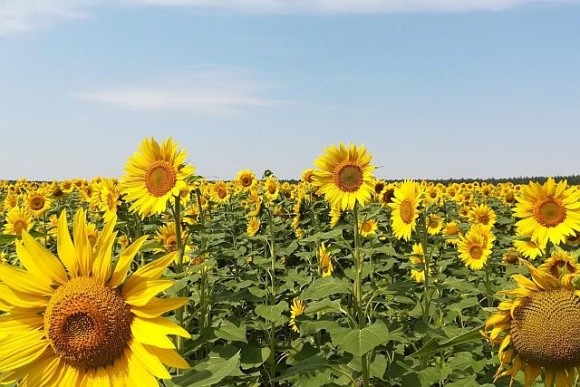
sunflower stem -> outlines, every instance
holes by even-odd
[[[485,280],[487,305],[489,307],[493,306],[492,294],[491,290],[490,275],[490,264],[487,264],[485,268]]]
[[[276,262],[275,241],[275,237],[272,212],[270,208],[266,206],[266,211],[268,216],[270,239],[269,245],[271,265],[270,272],[271,287],[270,296],[270,305],[275,305],[276,299],[276,277],[275,268]],[[269,334],[269,346],[270,350],[269,361],[269,378],[270,386],[276,385],[274,381],[276,373],[276,362],[275,358],[276,341],[275,322],[272,322]]]
[[[173,213],[174,217],[175,228],[177,245],[177,258],[175,268],[176,273],[181,274],[183,270],[183,254],[185,247],[182,239],[181,228],[181,205],[179,196],[175,196],[174,207]],[[179,325],[183,327],[185,305],[176,310],[176,319]],[[176,346],[179,354],[183,354],[183,339],[181,336],[177,336],[177,341]],[[182,296],[183,292],[183,288],[179,292],[178,296]]]
[[[429,293],[430,265],[430,256],[427,252],[428,245],[427,241],[426,218],[426,213],[425,216],[421,216],[421,220],[420,224],[421,228],[421,242],[423,250],[424,276],[425,276],[424,287],[424,297],[423,320],[426,325],[429,323],[430,315],[430,297]]]
[[[358,202],[355,202],[353,210],[354,219],[353,221],[354,241],[355,269],[356,275],[354,291],[355,293],[356,309],[358,320],[358,328],[363,329],[366,324],[366,320],[365,309],[363,305],[362,276],[362,269],[363,265],[360,247],[361,242],[360,239],[358,216]],[[367,354],[361,355],[361,359],[363,378],[363,386],[367,387],[370,386],[370,373]]]

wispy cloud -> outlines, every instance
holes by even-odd
[[[239,10],[248,12],[265,13],[372,13],[431,12],[462,12],[482,10],[498,11],[511,8],[530,3],[580,3],[580,0],[223,0],[219,1],[215,0],[125,0],[128,4],[158,6],[181,6]]]
[[[266,83],[236,72],[224,71],[206,71],[186,76],[182,75],[144,84],[130,84],[118,86],[102,87],[84,91],[76,94],[75,98],[87,101],[92,101],[128,110],[151,111],[187,111],[199,114],[220,114],[238,111],[250,108],[271,107],[283,105],[292,105],[292,101],[285,101],[267,97],[268,90],[272,89],[273,85]]]
[[[14,33],[36,29],[64,19],[76,19],[88,17],[90,8],[102,2],[98,0],[0,0],[0,35],[6,35]]]

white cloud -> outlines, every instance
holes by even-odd
[[[250,12],[265,13],[273,12],[278,13],[300,13],[304,12],[315,13],[393,13],[406,12],[439,11],[463,12],[481,10],[490,10],[494,11],[506,9],[530,3],[579,3],[579,0],[125,0],[128,4],[158,6],[183,6],[222,9],[231,9]]]
[[[267,98],[264,94],[273,86],[235,72],[221,71],[206,71],[186,76],[182,75],[139,85],[128,85],[105,87],[98,88],[77,93],[75,97],[82,100],[96,102],[128,110],[155,111],[162,111],[173,110],[194,112],[198,114],[220,114],[249,108],[268,107],[291,104],[291,102]]]
[[[45,26],[63,19],[74,19],[85,18],[89,15],[87,11],[101,1],[97,0],[0,0],[0,35],[5,35],[34,29]]]

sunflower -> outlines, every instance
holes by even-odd
[[[333,206],[338,204],[342,210],[353,209],[356,202],[363,206],[374,196],[374,178],[372,174],[375,167],[370,164],[372,157],[364,146],[346,145],[340,143],[338,147],[332,145],[326,149],[324,154],[315,160],[315,165],[319,168],[314,172],[313,183],[317,188],[316,194],[324,195],[325,200]]]
[[[479,223],[488,226],[493,226],[496,221],[496,215],[494,211],[490,207],[485,204],[481,204],[473,207],[469,213],[469,218],[472,223]]]
[[[551,256],[542,264],[538,268],[550,274],[556,278],[560,278],[562,283],[566,285],[570,285],[573,279],[580,274],[580,264],[578,264],[577,259],[573,257],[571,253],[561,249],[555,249],[551,254]]]
[[[324,244],[325,243],[321,243],[318,250],[318,256],[320,269],[322,277],[326,277],[331,276],[334,269],[331,258],[330,254],[327,250]]]
[[[424,259],[424,251],[422,245],[418,243],[413,245],[411,255],[409,256],[410,262],[414,268],[411,269],[411,278],[418,282],[425,282]]]
[[[263,192],[267,202],[269,202],[277,199],[279,195],[280,191],[280,185],[278,181],[274,175],[269,175],[263,183]]]
[[[181,190],[187,186],[186,178],[194,173],[194,167],[184,163],[187,156],[185,150],[179,150],[177,145],[171,137],[160,144],[153,138],[145,138],[139,146],[139,150],[126,162],[125,171],[121,184],[121,193],[126,195],[126,200],[132,202],[130,210],[139,213],[141,217],[162,212],[166,209],[168,202],[172,203],[175,196],[179,195]]]
[[[306,309],[306,305],[304,301],[297,298],[294,298],[290,307],[291,319],[290,317],[289,325],[294,332],[299,333],[299,330],[296,324],[296,317],[297,317],[303,314],[305,309]]]
[[[557,245],[565,241],[566,236],[572,235],[576,231],[580,231],[580,190],[568,187],[566,181],[556,183],[553,178],[549,178],[543,185],[536,182],[531,182],[526,186],[522,186],[514,211],[515,217],[523,218],[516,223],[519,234],[530,236],[532,241],[544,247],[548,240]]]
[[[453,245],[455,245],[459,242],[460,232],[457,222],[453,221],[450,221],[444,226],[443,230],[443,234],[446,239],[446,243]]]
[[[377,221],[374,219],[367,219],[367,220],[360,222],[359,223],[359,232],[362,237],[366,237],[371,236],[376,234],[376,231],[378,227]]]
[[[259,230],[261,224],[259,218],[257,217],[251,217],[248,221],[246,230],[249,237],[250,236],[251,237],[256,235]]]
[[[504,376],[510,376],[512,381],[521,369],[525,373],[525,386],[531,386],[541,373],[546,386],[572,386],[580,363],[580,327],[577,322],[580,318],[580,291],[575,291],[572,286],[535,267],[525,260],[520,260],[529,270],[531,279],[519,273],[511,277],[519,287],[513,289],[499,292],[510,299],[501,302],[496,312],[486,321],[485,328],[486,334],[493,346],[499,345],[499,355],[500,365],[495,375],[495,380]]]
[[[227,183],[223,181],[216,181],[210,185],[210,189],[209,192],[211,200],[217,203],[226,203],[230,200],[230,195]]]
[[[539,256],[543,255],[544,253],[545,246],[539,246],[534,242],[526,240],[513,240],[513,244],[516,250],[523,256],[529,259],[533,260]]]
[[[423,191],[420,185],[413,181],[405,181],[400,186],[395,188],[393,202],[388,205],[392,209],[391,216],[392,226],[395,237],[399,239],[409,240],[412,232],[416,226],[416,220],[419,214],[418,207],[421,201]]]
[[[25,201],[27,207],[35,218],[41,217],[51,206],[51,202],[47,195],[41,190],[35,190],[37,191],[32,191],[27,194]]]
[[[442,227],[442,220],[440,215],[431,213],[427,216],[426,221],[427,231],[429,235],[436,235],[441,231]]]
[[[163,245],[163,249],[159,250],[168,253],[172,252],[177,251],[178,247],[177,237],[176,226],[175,222],[170,221],[160,226],[157,230],[155,237],[155,239]],[[186,240],[187,236],[187,231],[181,226],[181,234],[182,240]],[[186,244],[186,251],[190,249]]]
[[[248,190],[255,186],[257,183],[257,179],[255,174],[252,170],[248,169],[243,169],[245,170],[240,170],[237,174],[235,182],[244,190]]]
[[[113,230],[115,222],[111,221],[105,224],[94,249],[90,245],[86,232],[87,225],[83,210],[79,210],[73,219],[74,242],[69,232],[65,212],[59,218],[57,237],[58,258],[26,232],[22,232],[22,243],[17,244],[17,254],[24,269],[0,264],[0,283],[3,314],[0,321],[0,330],[3,341],[0,351],[1,383],[21,382],[23,386],[52,386],[57,385],[78,386],[127,385],[158,386],[157,378],[171,379],[166,367],[187,368],[188,364],[174,349],[174,344],[166,335],[190,336],[185,330],[160,315],[186,304],[186,298],[156,298],[156,294],[173,286],[174,281],[159,279],[175,255],[169,254],[138,269],[130,276],[126,275],[133,259],[147,238],[142,236],[120,254],[115,267],[111,265],[112,248],[116,234]]]
[[[457,245],[459,256],[467,267],[473,270],[479,270],[484,268],[491,253],[492,245],[495,239],[490,229],[484,226],[479,228],[477,224],[472,226],[468,232],[462,237],[460,239]]]
[[[6,234],[21,236],[23,230],[29,231],[33,227],[34,223],[32,214],[29,210],[22,208],[18,207],[14,207],[9,210],[6,214],[6,223],[3,229],[3,233]]]

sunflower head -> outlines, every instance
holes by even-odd
[[[165,366],[188,368],[187,362],[174,351],[175,347],[168,334],[190,337],[188,332],[160,315],[186,304],[185,298],[157,298],[157,294],[173,286],[173,281],[159,279],[174,258],[174,253],[168,254],[137,269],[132,275],[127,275],[133,259],[148,237],[141,237],[124,249],[116,260],[116,265],[112,266],[112,250],[115,243],[116,216],[110,218],[98,235],[94,247],[90,242],[87,222],[83,210],[79,210],[73,219],[73,238],[70,234],[65,212],[59,217],[57,227],[56,256],[23,229],[21,243],[16,244],[16,252],[23,267],[19,268],[4,264],[0,264],[0,289],[11,297],[4,297],[0,306],[4,313],[0,322],[0,331],[6,332],[0,352],[0,371],[3,383],[24,380],[27,385],[43,386],[64,385],[96,385],[104,379],[115,380],[120,385],[156,385],[158,378],[172,378]]]
[[[317,188],[317,194],[324,195],[326,201],[333,205],[338,205],[342,210],[354,208],[355,202],[364,205],[369,201],[375,193],[373,171],[375,167],[370,164],[372,157],[364,146],[348,145],[341,143],[337,146],[331,145],[315,162],[318,169],[314,171],[313,183]]]
[[[519,287],[499,292],[509,298],[498,305],[498,309],[486,322],[485,327],[488,338],[493,346],[499,346],[499,354],[500,366],[496,374],[496,379],[503,376],[509,376],[513,379],[520,370],[525,371],[525,385],[531,385],[541,372],[546,386],[551,386],[555,380],[557,386],[571,386],[576,374],[576,369],[580,364],[580,327],[577,322],[580,318],[580,292],[573,289],[570,285],[535,267],[524,259],[520,261],[530,272],[531,278],[518,274],[511,277]]]
[[[168,202],[173,202],[174,198],[180,195],[181,191],[187,187],[186,178],[195,172],[194,168],[186,163],[187,153],[179,148],[171,137],[160,144],[153,138],[146,138],[139,146],[139,150],[128,160],[125,166],[125,173],[120,184],[122,194],[126,194],[126,200],[132,203],[130,209],[139,213],[143,217],[165,211]]]
[[[537,244],[543,246],[549,241],[556,245],[565,241],[567,236],[573,235],[576,231],[580,231],[580,190],[568,186],[566,180],[557,183],[550,177],[543,185],[536,182],[530,182],[527,186],[523,186],[517,198],[517,203],[514,209],[514,217],[521,218],[516,224],[519,234],[530,236],[531,240]]]

